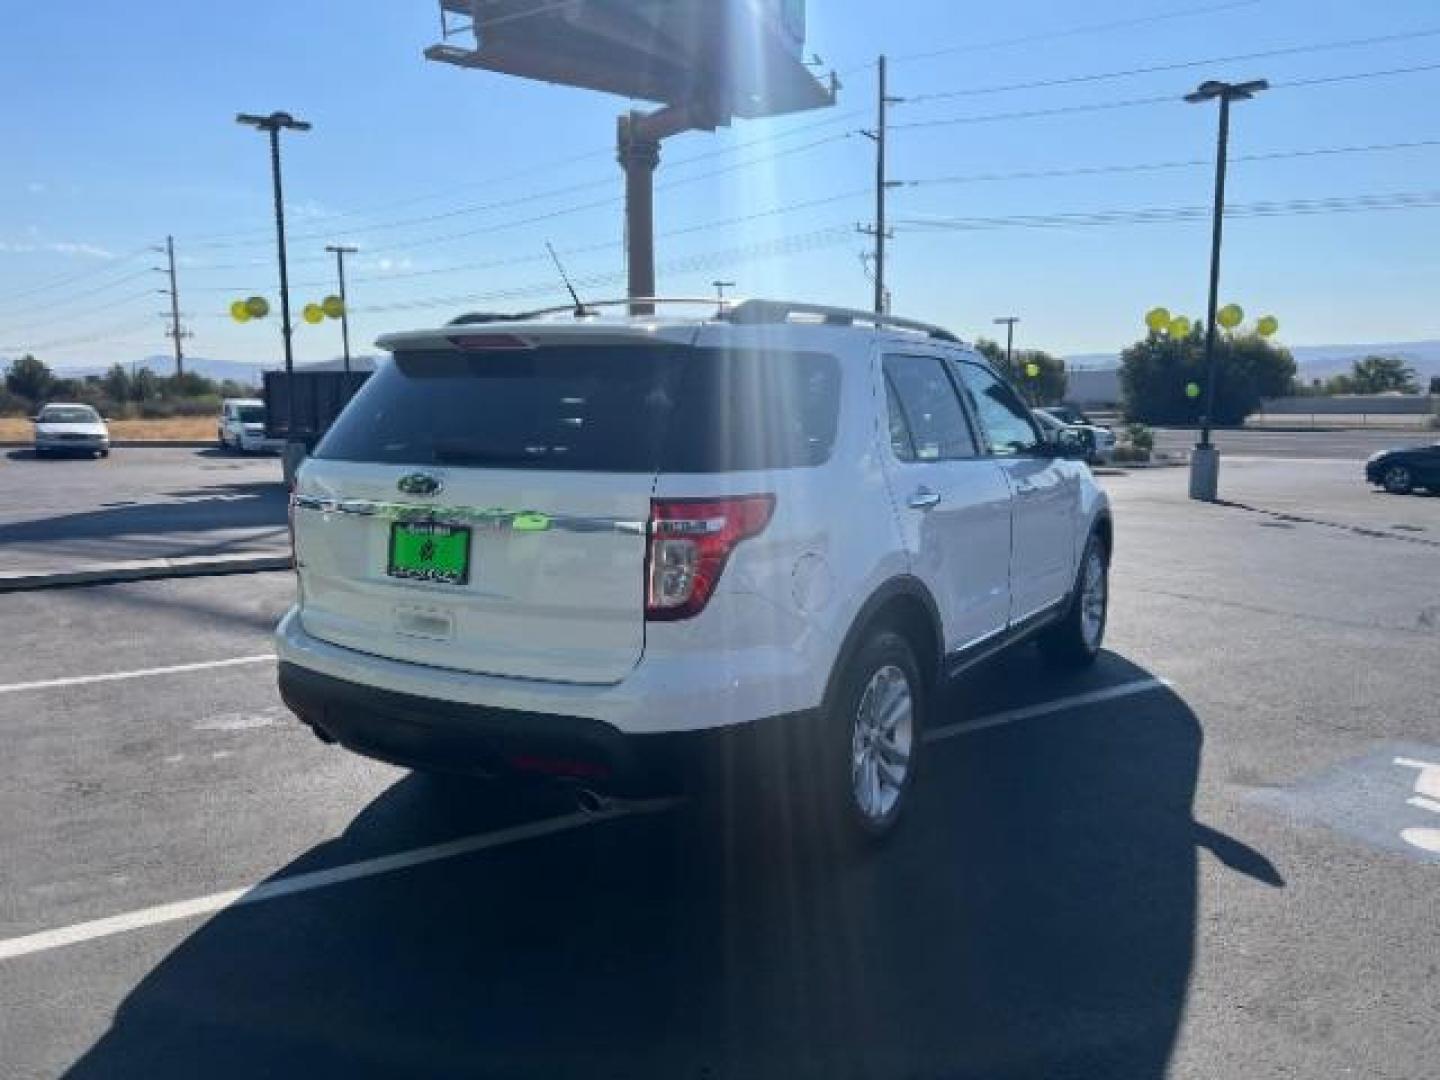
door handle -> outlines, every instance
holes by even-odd
[[[1025,480],[1020,480],[1015,482],[1015,488],[1017,495],[1026,496],[1033,494],[1038,490],[1037,485]]]
[[[908,504],[910,508],[920,510],[930,510],[941,502],[941,494],[923,487],[918,489],[909,497]]]

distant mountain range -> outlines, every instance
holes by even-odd
[[[1440,373],[1440,340],[1404,342],[1290,346],[1303,380],[1324,379],[1350,370],[1352,362],[1368,355],[1400,356],[1414,368],[1422,384]],[[277,364],[259,364],[240,361],[195,357],[186,359],[186,369],[216,380],[228,379],[258,387],[263,370],[278,368]],[[1074,370],[1106,370],[1118,367],[1119,353],[1092,353],[1064,356],[1065,363]],[[173,356],[154,355],[137,362],[136,367],[149,367],[158,374],[171,374],[174,368]],[[69,377],[103,374],[108,365],[82,365],[57,368],[57,374]],[[343,365],[339,358],[296,366],[312,370],[339,370]],[[372,356],[352,357],[352,367],[356,370],[373,370],[376,358]]]
[[[1370,355],[1400,356],[1414,368],[1422,385],[1432,376],[1440,375],[1440,340],[1361,344],[1290,346],[1303,380],[1322,379],[1349,371],[1354,361]],[[1066,364],[1073,369],[1105,370],[1118,367],[1119,355],[1111,353],[1091,353],[1064,357]]]

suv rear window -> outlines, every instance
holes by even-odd
[[[491,352],[431,351],[399,352],[367,382],[316,449],[317,458],[411,465],[446,465],[607,472],[716,472],[819,465],[829,458],[836,433],[840,380],[839,364],[831,355],[804,352],[734,351],[676,346],[586,346]]]

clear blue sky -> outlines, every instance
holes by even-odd
[[[351,265],[353,333],[362,350],[379,332],[443,321],[462,309],[562,301],[542,248],[551,239],[592,295],[623,293],[619,172],[612,157],[617,98],[430,63],[421,56],[439,30],[434,0],[258,0],[242,5],[83,2],[8,6],[0,39],[0,247],[0,357],[25,344],[56,366],[133,360],[165,352],[158,256],[126,257],[174,233],[194,355],[271,363],[280,357],[277,319],[237,326],[225,312],[237,295],[277,296],[264,136],[234,124],[234,112],[287,109],[315,126],[285,143],[295,307],[331,291],[327,241],[361,246]],[[809,47],[846,76],[838,108],[676,138],[666,145],[656,194],[662,293],[706,293],[717,276],[739,281],[738,292],[868,305],[861,237],[842,233],[871,215],[872,147],[853,131],[872,120],[875,54],[890,54],[896,95],[961,94],[896,106],[891,175],[899,181],[1206,160],[1212,155],[1216,111],[1177,100],[1201,79],[1264,76],[1278,83],[1436,63],[1440,33],[1359,47],[1233,61],[1071,85],[977,93],[1014,84],[1440,28],[1435,0],[1256,0],[1205,13],[1135,21],[1224,3],[1220,0],[1016,0],[1003,4],[931,0],[811,0]],[[1021,315],[1018,341],[1064,354],[1114,350],[1138,336],[1142,311],[1154,304],[1203,315],[1209,223],[1202,219],[1157,224],[949,229],[902,227],[890,250],[895,311],[945,323],[967,337],[990,333],[993,315]],[[1223,299],[1279,316],[1291,344],[1440,338],[1440,208],[1377,212],[1249,217],[1228,223]],[[1275,91],[1236,109],[1232,155],[1440,140],[1440,69]],[[1211,196],[1211,168],[1201,166],[913,186],[893,192],[890,215],[899,222],[1205,206]],[[1440,190],[1440,145],[1235,163],[1229,197],[1237,205]],[[1159,97],[1171,103],[904,129],[903,124]],[[295,330],[302,361],[338,354],[338,324]],[[503,290],[525,290],[511,299],[465,299]]]

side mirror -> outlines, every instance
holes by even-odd
[[[30,422],[34,423],[38,423],[40,419],[40,415],[36,414],[28,417]]]
[[[1089,449],[1086,438],[1081,432],[1070,428],[1064,428],[1055,432],[1052,442],[1052,446],[1056,457],[1073,460],[1085,460],[1089,455]]]

